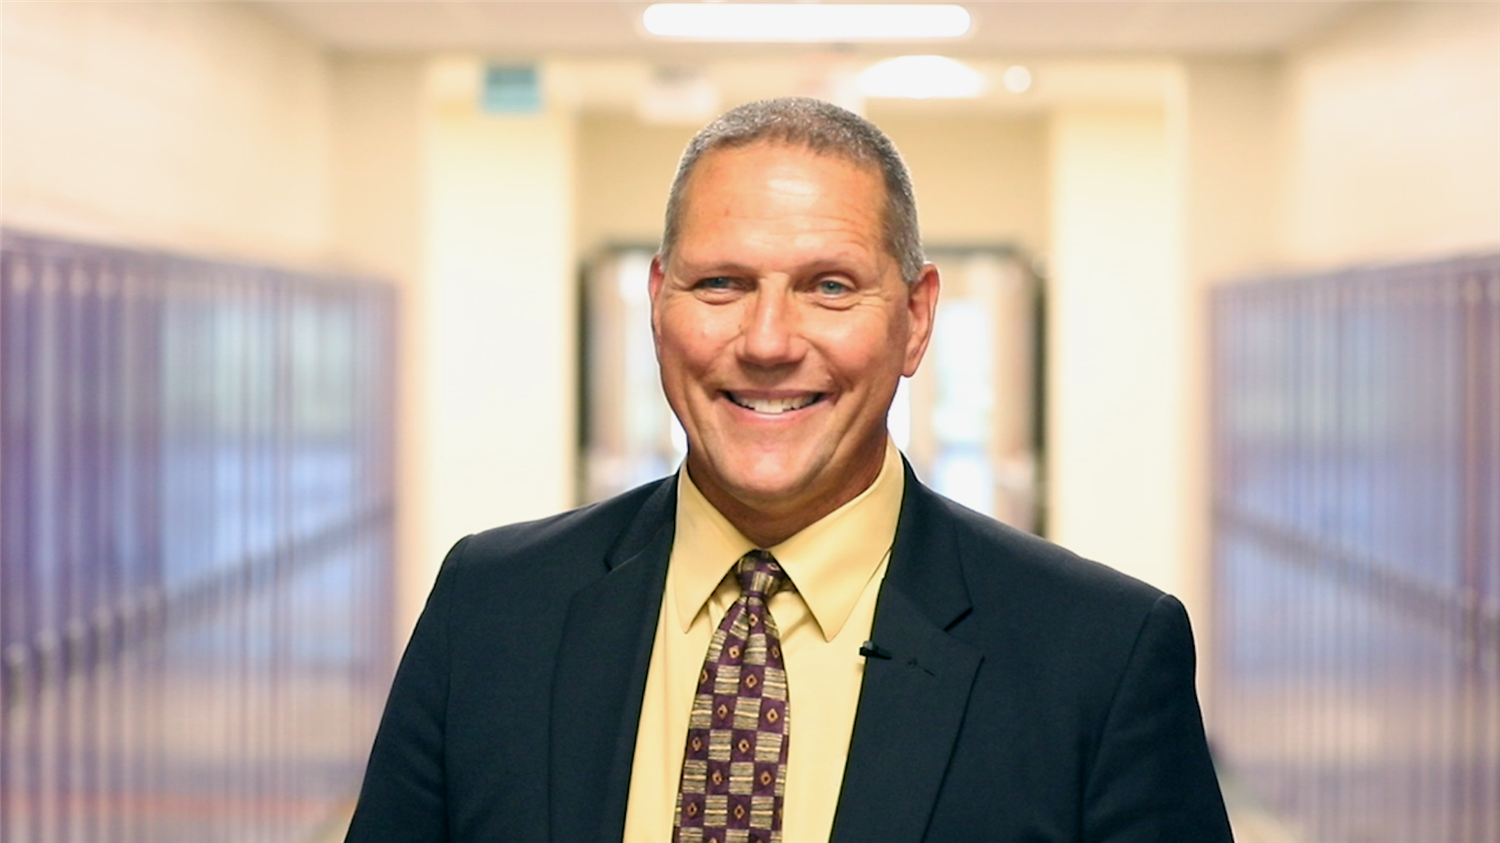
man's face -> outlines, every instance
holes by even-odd
[[[886,415],[900,376],[915,373],[930,334],[938,287],[937,271],[929,265],[913,286],[902,282],[897,260],[886,250],[881,223],[886,193],[878,170],[792,146],[761,143],[738,149],[717,149],[700,158],[686,188],[677,240],[669,263],[653,262],[650,283],[654,332],[664,391],[689,437],[688,471],[705,496],[743,530],[749,522],[773,522],[797,530],[853,498],[873,481],[883,461]],[[784,530],[771,528],[753,540],[780,541]]]

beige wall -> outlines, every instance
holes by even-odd
[[[1279,231],[1284,262],[1290,266],[1331,266],[1500,248],[1500,18],[1500,3],[1375,3],[1338,29],[1295,53],[1286,61],[1282,149],[1284,202]]]
[[[994,114],[919,118],[882,114],[877,106],[870,115],[894,140],[912,171],[925,243],[932,245],[1008,244],[1020,247],[1029,255],[1047,249],[1048,225],[1048,125],[1045,116]]]
[[[432,361],[427,323],[431,305],[425,271],[427,248],[423,235],[426,210],[424,158],[428,139],[427,63],[424,59],[336,56],[331,59],[331,149],[329,251],[334,264],[396,283],[399,293],[397,376],[396,534],[398,567],[394,598],[398,617],[394,644],[401,646],[424,601],[439,557],[430,516],[431,409],[416,397],[424,394]]]
[[[1180,265],[1179,203],[1173,191],[1176,162],[1169,154],[1168,118],[1163,108],[1077,108],[1060,111],[1052,119],[1050,152],[1051,228],[1048,343],[1048,496],[1053,538],[1068,547],[1173,592],[1183,593],[1188,560],[1183,548],[1185,501],[1181,479],[1185,391],[1182,375],[1185,292]]]
[[[1198,59],[1184,63],[1180,78],[1168,95],[1183,173],[1180,185],[1184,228],[1183,259],[1188,278],[1197,283],[1269,270],[1277,266],[1280,190],[1277,152],[1282,121],[1281,71],[1278,61],[1265,58]]]
[[[577,241],[581,254],[587,256],[608,245],[658,245],[661,236],[665,201],[681,152],[697,127],[644,125],[630,113],[584,113],[579,117],[576,163]]]
[[[115,242],[144,244],[264,260],[310,263],[324,258],[328,201],[329,84],[327,63],[318,47],[268,21],[252,6],[223,3],[3,3],[3,171],[0,175],[0,219],[7,225]]]
[[[329,114],[331,124],[329,217],[327,228],[330,255],[340,264],[397,281],[405,289],[418,285],[424,252],[420,226],[425,212],[422,162],[426,143],[426,61],[409,57],[388,58],[336,55],[329,59],[331,92]]]

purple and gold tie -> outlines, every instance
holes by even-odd
[[[770,553],[754,549],[737,562],[735,571],[741,587],[741,596],[729,609],[710,641],[691,712],[673,835],[674,843],[780,843],[788,742],[788,699],[785,669],[776,625],[767,608],[767,600],[790,581]]]

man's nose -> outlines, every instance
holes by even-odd
[[[747,362],[761,366],[775,366],[798,362],[805,350],[805,343],[800,335],[795,303],[779,292],[763,290],[755,295],[746,316],[747,321],[741,343],[741,356]]]

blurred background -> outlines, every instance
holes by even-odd
[[[963,2],[968,24],[953,37],[814,33],[805,23],[686,36],[648,32],[643,2],[3,2],[0,12],[0,629],[3,633],[0,834],[6,841],[308,841],[336,838],[347,815],[394,665],[447,546],[469,531],[558,512],[674,470],[683,444],[658,390],[644,290],[668,186],[683,144],[712,115],[747,100],[795,93],[864,112],[892,136],[913,171],[925,242],[945,281],[935,345],[892,409],[892,432],[924,480],[953,497],[1179,594],[1195,619],[1205,714],[1242,841],[1500,841],[1500,4],[1476,2]]]

